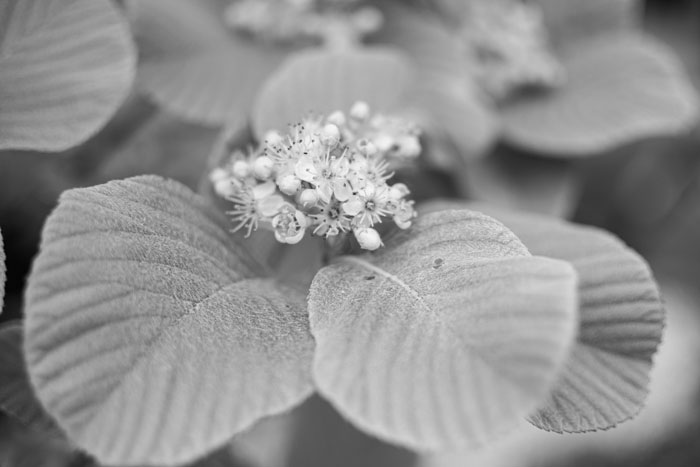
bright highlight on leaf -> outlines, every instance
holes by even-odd
[[[579,304],[580,328],[577,343],[547,402],[529,420],[542,429],[560,432],[576,432],[610,428],[635,416],[643,406],[648,390],[652,358],[660,342],[664,323],[664,311],[657,286],[645,261],[613,235],[595,228],[574,225],[557,219],[508,211],[481,204],[457,203],[437,203],[428,209],[467,207],[486,212],[501,221],[517,235],[532,253],[568,261],[573,265],[579,275]]]
[[[364,430],[383,439],[419,450],[445,449],[479,445],[508,430],[534,410],[548,392],[574,340],[576,324],[576,276],[571,266],[561,261],[531,256],[519,240],[499,223],[483,215],[465,210],[431,213],[417,219],[412,229],[387,241],[388,248],[374,255],[340,257],[316,275],[308,297],[311,329],[317,344],[313,373],[317,388],[345,417]]]
[[[105,124],[125,98],[132,84],[135,66],[135,54],[126,22],[112,2],[108,0],[7,0],[0,7],[0,23],[3,27],[0,39],[0,149],[34,149],[44,151],[60,151],[83,142]]]
[[[302,51],[293,56],[263,85],[253,107],[252,122],[254,132],[260,141],[269,130],[283,131],[290,124],[297,122],[300,116],[313,112],[317,114],[328,114],[338,109],[348,109],[357,101],[364,101],[375,111],[383,113],[401,108],[412,84],[412,67],[400,52],[386,48],[368,48],[333,51],[321,50]]]
[[[33,266],[26,295],[26,356],[30,377],[44,406],[77,445],[96,456],[102,463],[124,465],[185,463],[216,448],[263,416],[283,411],[306,397],[311,391],[309,372],[312,346],[303,294],[275,283],[228,235],[225,219],[203,200],[179,184],[154,177],[140,177],[66,192],[44,228],[41,251]]]

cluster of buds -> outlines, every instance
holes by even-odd
[[[247,152],[235,150],[224,166],[211,171],[210,179],[217,194],[233,203],[233,208],[229,213],[236,224],[234,230],[247,229],[247,237],[260,226],[271,228],[280,243],[297,244],[307,232],[330,240],[352,232],[361,248],[373,251],[382,245],[380,234],[374,227],[385,218],[391,218],[400,229],[409,228],[416,214],[406,186],[400,182],[389,186],[388,181],[393,175],[392,169],[417,157],[421,151],[418,128],[404,120],[371,113],[369,105],[357,101],[346,115],[338,110],[326,117],[310,117],[291,127],[288,135],[270,132],[262,145]]]
[[[541,10],[535,4],[525,3],[521,0],[476,0],[470,3],[469,13],[462,31],[468,53],[475,68],[476,79],[487,94],[496,100],[502,100],[523,87],[554,87],[559,85],[565,80],[562,66],[549,49],[547,33],[544,24]]]
[[[228,7],[226,14],[226,22],[234,30],[249,34],[261,40],[271,42],[293,43],[309,39],[332,43],[356,42],[361,38],[378,30],[383,22],[382,14],[377,8],[360,5],[360,0],[237,0]]]

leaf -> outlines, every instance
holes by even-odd
[[[92,183],[102,183],[112,180],[147,174],[155,174],[179,181],[194,190],[199,184],[206,167],[208,154],[216,138],[217,132],[213,129],[187,123],[169,114],[161,112],[139,128],[136,134],[92,174]]]
[[[410,64],[400,52],[387,48],[365,48],[335,51],[323,50],[306,50],[293,55],[282,67],[265,82],[253,106],[252,121],[254,134],[261,139],[268,130],[286,130],[288,124],[293,124],[311,112],[315,114],[326,114],[336,110],[348,111],[353,103],[359,100],[367,102],[373,110],[380,112],[395,110],[403,104],[412,83],[412,70]]]
[[[576,276],[570,266],[564,262],[531,256],[513,234],[491,218],[462,209],[420,216],[408,233],[385,241],[389,247],[377,255],[343,256],[316,275],[309,294],[309,315],[316,346],[313,372],[318,391],[333,404],[338,411],[358,427],[382,439],[418,450],[435,450],[479,445],[513,427],[521,418],[532,412],[546,395],[575,335]]]
[[[626,35],[608,35],[593,39],[568,52],[564,60],[568,79],[563,86],[548,93],[539,93],[526,96],[506,104],[502,110],[505,138],[514,145],[558,157],[582,157],[605,151],[640,138],[676,133],[687,130],[696,122],[698,114],[698,97],[671,51],[649,37]]]
[[[126,23],[111,1],[105,0],[8,0],[0,8],[0,75],[0,149],[33,149],[45,151],[61,151],[84,141],[104,125],[128,94],[134,76],[135,53]]]
[[[61,432],[36,398],[27,373],[22,352],[22,327],[20,322],[7,322],[0,325],[0,382],[0,408],[27,427],[35,430],[44,435],[48,435],[54,438],[63,438]]]
[[[138,81],[139,87],[165,109],[180,117],[200,124],[221,125],[230,121],[240,123],[246,118],[258,89],[261,84],[282,62],[289,50],[285,48],[261,45],[229,33],[221,19],[223,12],[222,2],[203,0],[196,2],[185,0],[151,0],[129,2],[134,32],[142,53],[139,66]]]
[[[26,294],[26,358],[30,376],[41,402],[76,444],[107,464],[174,464],[187,462],[216,448],[263,416],[283,411],[306,397],[311,391],[309,371],[313,343],[309,331],[303,295],[276,283],[230,237],[220,214],[180,184],[155,177],[138,177],[89,188],[66,191],[44,229],[40,255],[35,259]]]
[[[488,157],[470,161],[466,169],[458,173],[459,179],[466,185],[471,198],[513,210],[523,210],[561,217],[569,217],[576,207],[579,190],[579,184],[576,172],[570,161],[536,157],[514,148],[500,145]]]
[[[411,98],[417,106],[428,113],[428,119],[424,124],[429,131],[444,134],[456,144],[463,158],[469,159],[482,155],[494,142],[499,131],[497,119],[489,104],[483,101],[470,77],[464,52],[460,38],[440,21],[424,12],[418,12],[390,2],[384,9],[386,23],[378,40],[395,46],[406,52],[413,62],[417,71],[416,90]]]
[[[4,246],[3,239],[0,231],[0,313],[2,312],[4,303],[5,284],[6,278],[6,272]]]
[[[560,432],[576,432],[610,428],[633,417],[642,407],[647,394],[652,360],[661,339],[665,313],[660,300],[658,288],[646,262],[614,236],[599,229],[577,225],[547,217],[512,212],[481,204],[449,203],[438,206],[442,209],[468,206],[485,212],[505,223],[523,242],[532,253],[568,261],[573,265],[579,275],[580,327],[578,339],[567,365],[550,397],[550,401],[529,420],[539,428]]]
[[[602,34],[619,32],[629,30],[641,24],[641,0],[535,0],[542,10],[544,23],[553,46],[558,49],[562,49],[581,41],[593,38]]]

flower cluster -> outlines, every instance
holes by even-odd
[[[534,4],[510,0],[478,0],[471,3],[468,17],[462,31],[470,58],[475,65],[476,78],[484,90],[496,100],[504,99],[518,89],[528,86],[553,87],[562,83],[564,75],[562,66],[549,50],[547,34],[543,22],[541,10]]]
[[[390,217],[400,229],[409,228],[415,215],[414,202],[407,199],[409,189],[400,182],[389,186],[388,181],[393,175],[392,168],[418,156],[421,151],[418,128],[402,119],[372,114],[367,103],[359,102],[353,105],[348,115],[338,111],[324,118],[310,117],[291,127],[289,134],[269,133],[263,145],[245,152],[235,150],[224,167],[217,168],[209,175],[216,193],[234,204],[230,212],[236,225],[234,231],[247,228],[247,236],[260,225],[271,228],[279,242],[291,244],[298,243],[308,230],[313,235],[329,238],[352,232],[362,249],[375,250],[382,245],[380,234],[374,227],[386,217]]]
[[[327,43],[332,42],[353,41],[377,31],[381,27],[383,20],[381,12],[376,8],[359,5],[360,0],[237,0],[227,9],[226,20],[230,27],[237,31],[243,32],[265,41],[290,43],[308,39],[318,39]]]

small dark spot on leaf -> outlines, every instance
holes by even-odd
[[[444,261],[442,258],[436,258],[433,263],[433,268],[436,269],[440,268],[443,265]]]
[[[373,280],[375,279],[375,275],[367,275],[369,276],[365,276],[364,279],[370,281],[368,280]]]

